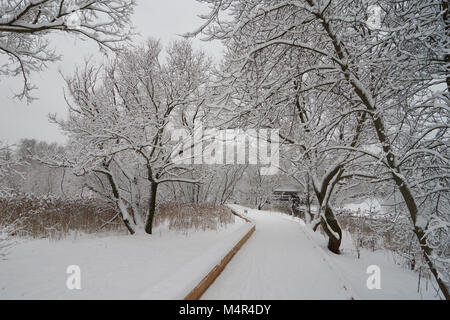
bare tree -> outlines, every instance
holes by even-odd
[[[68,133],[71,140],[71,166],[81,174],[92,172],[103,175],[107,180],[114,200],[131,233],[134,228],[131,223],[140,215],[134,212],[130,218],[126,204],[132,208],[140,196],[134,192],[138,180],[145,179],[149,187],[148,205],[144,225],[145,231],[151,235],[157,199],[157,191],[160,184],[169,182],[194,183],[199,181],[185,176],[192,168],[173,161],[173,153],[178,141],[172,141],[171,133],[174,128],[190,127],[200,113],[209,76],[210,61],[202,52],[195,52],[188,41],[177,41],[168,47],[166,62],[160,63],[161,46],[158,41],[150,40],[144,45],[123,53],[110,66],[103,68],[88,65],[67,81],[70,94],[70,115],[68,121],[58,121],[64,131]],[[126,193],[132,196],[125,196],[120,179],[125,179],[130,187]]]
[[[306,58],[298,64],[299,72],[285,72],[286,76],[264,83],[275,92],[280,88],[305,75],[315,81],[302,90],[317,91],[326,90],[340,102],[345,99],[340,112],[356,112],[366,116],[372,139],[367,146],[331,145],[328,150],[343,150],[373,158],[374,163],[383,165],[386,171],[379,179],[390,179],[396,186],[403,199],[403,208],[408,213],[412,228],[429,268],[444,296],[449,300],[448,281],[448,250],[441,250],[448,239],[448,215],[449,181],[448,130],[449,104],[447,87],[444,92],[435,86],[447,83],[448,65],[446,61],[446,50],[448,43],[447,1],[404,1],[400,3],[388,1],[333,1],[311,0],[290,2],[229,0],[225,1],[204,0],[213,7],[204,25],[192,34],[205,33],[208,39],[225,39],[238,49],[232,59],[239,64],[237,76],[248,77],[245,67],[252,64],[258,56],[265,55],[271,57],[272,69],[279,67],[278,62],[295,52],[304,53]],[[378,6],[380,13],[378,17],[370,17],[370,6]],[[269,67],[262,79],[267,79],[271,72]],[[334,168],[339,175],[342,170]]]
[[[132,33],[130,20],[135,4],[135,0],[39,0],[35,1],[27,0],[0,0],[0,54],[6,58],[0,69],[0,75],[7,76],[22,76],[24,83],[22,91],[15,96],[21,99],[25,97],[29,103],[33,98],[29,92],[36,87],[30,83],[29,77],[30,73],[44,70],[48,64],[57,61],[60,57],[51,45],[49,37],[51,33],[58,32],[69,33],[84,38],[93,40],[103,49],[117,50],[119,43],[129,39]]]

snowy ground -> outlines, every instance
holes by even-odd
[[[191,232],[187,235],[178,232],[170,231],[163,227],[155,230],[154,235],[90,237],[85,236],[77,239],[50,242],[46,240],[37,240],[27,241],[16,246],[12,249],[6,260],[0,260],[0,299],[177,299],[182,299],[241,238],[252,226],[237,217],[236,223],[230,225],[225,229],[218,231],[205,231]],[[69,265],[78,265],[81,269],[81,290],[67,290],[66,283],[68,276],[65,271]]]
[[[89,237],[85,236],[75,239],[52,242],[45,240],[26,241],[12,248],[7,260],[0,260],[0,299],[182,299],[222,258],[253,226],[236,217],[236,223],[218,231],[201,231],[185,234],[168,230],[164,227],[156,228],[154,235]],[[425,291],[426,282],[422,281],[421,293],[417,292],[417,274],[395,265],[388,253],[380,251],[374,253],[362,251],[362,259],[357,259],[351,250],[351,242],[348,238],[343,244],[343,254],[338,256],[331,253],[326,249],[326,240],[320,233],[315,233],[300,220],[280,213],[248,209],[248,216],[256,223],[256,231],[237,253],[219,277],[204,295],[202,299],[437,299],[430,283]],[[66,286],[68,265],[78,265],[81,269],[81,290],[68,290]],[[381,290],[369,290],[366,285],[368,276],[366,272],[368,265],[378,265],[381,269]],[[236,210],[243,213],[244,207],[235,206]]]
[[[344,250],[344,254],[338,256],[331,253],[326,249],[326,239],[318,233],[314,233],[300,220],[278,213],[253,210],[249,210],[247,216],[256,223],[256,230],[254,234],[235,256],[219,277],[202,297],[204,299],[363,299],[437,299],[430,285],[427,292],[424,287],[421,294],[417,293],[417,274],[395,265],[386,253],[380,252],[371,253],[364,252],[360,260]],[[381,289],[368,290],[366,283],[369,276],[366,272],[369,265],[378,265],[381,270]],[[238,211],[243,212],[244,207],[234,206]]]

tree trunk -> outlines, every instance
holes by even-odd
[[[105,174],[112,189],[113,195],[115,199],[116,206],[119,211],[120,215],[121,218],[128,231],[133,235],[135,231],[131,225],[130,221],[129,221],[127,212],[124,210],[127,210],[126,206],[124,205],[122,200],[120,196],[119,190],[113,177],[111,173],[109,173],[109,167],[108,165],[104,165],[104,167],[106,171],[101,173]]]
[[[448,288],[440,277],[438,272],[430,257],[432,250],[428,245],[424,230],[416,224],[418,209],[413,196],[407,185],[407,183],[401,175],[400,171],[395,164],[395,157],[392,151],[391,143],[385,135],[384,123],[379,115],[371,117],[379,141],[382,145],[388,167],[391,169],[393,178],[401,193],[407,207],[413,223],[413,230],[417,237],[422,249],[423,255],[432,274],[446,299],[450,301],[450,296]],[[375,113],[378,111],[375,105],[372,104],[372,97],[367,96],[367,91],[360,87],[360,83],[351,77],[352,72],[348,72],[348,65],[340,65],[341,69],[345,78],[349,81],[352,86],[354,91],[368,110]],[[348,61],[345,51],[342,47],[341,43],[338,38],[333,32],[327,19],[326,20],[322,13],[316,15],[320,20],[325,30],[332,41],[336,54],[341,61]],[[312,7],[315,4],[310,0],[309,2]],[[443,1],[444,8],[448,1]]]
[[[123,222],[128,230],[132,235],[135,234],[135,231],[132,226],[130,221],[127,217],[128,211],[127,213],[127,208],[121,199],[117,199],[119,200],[116,200],[117,207],[118,207],[121,214],[120,215],[122,219]]]
[[[447,36],[450,36],[450,27],[449,6],[449,2],[448,0],[444,0],[443,2],[442,0],[442,10],[444,11],[443,18],[445,26],[445,32]],[[445,59],[447,71],[450,71],[450,66],[449,68],[450,62],[450,54],[445,54]],[[450,93],[450,72],[447,72],[446,80],[448,93]]]
[[[340,248],[342,237],[342,231],[336,218],[331,208],[328,205],[325,210],[325,216],[326,220],[321,218],[321,225],[323,229],[326,233],[329,239],[328,244],[328,249],[335,254],[339,254],[340,252],[339,248]],[[338,235],[338,237],[335,236],[336,232]]]
[[[430,257],[432,253],[432,249],[428,244],[425,232],[421,227],[416,224],[419,212],[416,201],[410,189],[406,180],[401,173],[400,168],[396,166],[396,158],[393,152],[391,143],[385,133],[385,127],[381,117],[377,117],[373,117],[373,123],[379,142],[382,144],[385,155],[386,162],[391,171],[392,177],[396,184],[403,198],[411,218],[413,226],[413,231],[417,238],[426,262],[438,285],[446,299],[446,300],[450,300],[450,294],[446,285],[440,276],[438,271]],[[377,110],[369,104],[366,104],[368,109]]]
[[[312,228],[315,233],[320,225],[329,238],[328,244],[328,249],[332,252],[336,254],[341,254],[339,249],[341,244],[342,238],[342,231],[340,226],[331,208],[328,205],[325,210],[325,219],[321,217],[313,222]],[[334,236],[337,232],[338,237]]]
[[[310,178],[308,173],[307,177],[306,190],[306,197],[307,213],[306,217],[305,217],[307,221],[305,222],[309,223],[313,220],[311,210],[311,204],[310,185]]]
[[[329,239],[328,244],[328,249],[335,254],[339,254],[340,252],[339,248],[340,248],[342,237],[342,231],[333,211],[329,205],[325,203],[325,212],[324,216],[320,217],[320,224],[327,235]],[[330,193],[333,192],[335,182],[332,182],[333,178],[340,177],[343,172],[343,170],[340,166],[336,166],[336,168],[330,172],[324,178],[321,186],[321,190],[317,189],[317,187],[313,182],[313,189],[319,204],[320,208],[321,208],[324,202],[328,188]],[[319,223],[313,226],[313,230],[315,231],[319,225]],[[337,233],[338,237],[335,237]]]
[[[152,234],[152,229],[154,216],[156,208],[156,202],[157,190],[158,184],[155,182],[151,182],[150,191],[150,198],[148,211],[145,224],[145,232],[148,234]]]

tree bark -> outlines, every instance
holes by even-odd
[[[401,174],[400,168],[395,165],[396,161],[395,156],[392,151],[392,148],[390,142],[385,134],[384,124],[380,116],[373,119],[374,126],[379,140],[383,146],[383,150],[386,155],[385,159],[388,166],[391,170],[393,179],[395,182],[404,200],[412,221],[413,227],[413,231],[419,242],[425,260],[427,264],[446,300],[450,300],[450,294],[448,289],[443,280],[440,278],[439,273],[430,257],[433,249],[428,244],[425,232],[421,227],[417,225],[418,207],[414,197],[406,181]]]
[[[310,187],[310,178],[308,173],[307,177],[306,188],[306,196],[307,214],[307,218],[305,217],[307,221],[307,223],[310,223],[312,221],[311,204]]]
[[[407,187],[407,183],[400,173],[400,169],[395,166],[395,156],[392,151],[392,147],[391,143],[385,134],[385,129],[383,121],[379,115],[372,116],[372,120],[378,139],[382,146],[388,166],[392,171],[393,180],[394,180],[401,193],[413,222],[413,230],[417,237],[422,249],[423,255],[432,274],[446,299],[450,301],[450,296],[449,291],[442,279],[440,278],[437,270],[430,258],[432,250],[428,245],[424,230],[420,227],[416,225],[416,221],[418,212],[418,208],[410,189]],[[366,95],[366,91],[363,90],[355,80],[351,78],[351,73],[348,72],[349,66],[342,64],[340,67],[345,78],[348,80],[357,96],[358,96],[363,104],[369,111],[374,112],[378,111],[375,105],[372,105],[370,97]],[[328,21],[324,16],[323,13],[316,13],[317,18],[321,20],[322,25],[332,41],[336,53],[340,61],[348,61],[341,43],[336,35],[332,31]],[[313,0],[309,0],[310,5],[314,6]],[[445,7],[446,1],[443,2]]]
[[[124,224],[129,232],[133,235],[135,231],[131,225],[129,220],[125,218],[122,212],[122,207],[121,209],[120,203],[122,200],[120,197],[119,191],[113,177],[111,173],[108,173],[107,171],[101,173],[105,174],[111,187],[113,195],[115,199],[117,209],[119,210],[120,216]],[[109,166],[105,166],[105,170],[109,170]]]
[[[328,205],[325,210],[325,214],[326,220],[322,218],[321,221],[321,225],[324,230],[329,238],[328,243],[328,249],[332,252],[336,254],[341,254],[339,249],[341,244],[342,236],[342,231],[332,209]],[[337,238],[334,233],[337,233],[339,237]],[[329,226],[331,229],[333,230],[329,230]]]
[[[325,212],[324,217],[320,217],[320,224],[327,235],[329,239],[328,244],[328,249],[335,254],[339,254],[340,252],[339,248],[340,248],[342,237],[342,231],[340,226],[331,207],[325,202]],[[334,169],[325,176],[319,191],[317,187],[313,182],[313,189],[316,195],[320,208],[324,203],[325,199],[328,188],[330,193],[333,192],[334,187],[337,180],[333,181],[334,178],[339,178],[344,171],[339,164]],[[318,226],[317,224],[314,228],[316,229]],[[335,237],[337,233],[338,237]]]
[[[152,234],[152,230],[154,217],[156,209],[156,199],[157,193],[158,183],[154,182],[151,182],[150,191],[150,198],[148,210],[145,225],[145,232],[148,234]]]
[[[447,36],[450,36],[450,27],[449,6],[449,2],[448,0],[444,0],[443,2],[442,0],[442,9],[444,12],[443,16],[443,20],[445,25],[445,32]],[[450,93],[450,54],[445,54],[445,58],[447,73],[446,80],[448,93]]]

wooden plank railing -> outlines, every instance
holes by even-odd
[[[200,282],[183,300],[198,300],[217,278],[221,273],[232,258],[236,253],[250,237],[256,229],[254,225],[246,234],[227,254],[221,261],[221,262],[212,269]],[[233,214],[243,219],[248,223],[252,223],[252,221],[233,210],[230,210]]]

